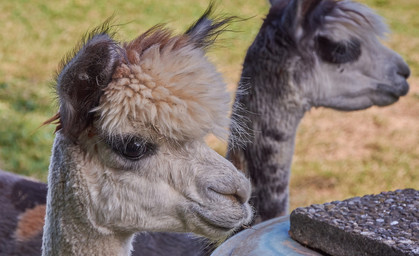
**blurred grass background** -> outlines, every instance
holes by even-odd
[[[9,171],[46,181],[54,127],[38,127],[58,110],[53,89],[53,79],[56,68],[62,57],[72,49],[86,31],[101,23],[115,13],[116,23],[121,24],[116,38],[126,42],[157,23],[166,23],[177,32],[182,32],[201,15],[208,5],[206,0],[161,1],[143,0],[120,1],[112,0],[89,1],[85,0],[45,1],[38,0],[16,0],[12,1],[0,1],[0,73],[0,168]],[[383,108],[372,108],[365,111],[345,113],[324,109],[311,110],[305,117],[298,132],[296,150],[292,169],[291,188],[291,209],[299,206],[407,187],[419,189],[419,76],[419,21],[416,17],[419,6],[419,1],[362,0],[385,18],[393,32],[386,44],[401,54],[412,68],[411,92],[394,105]],[[231,28],[237,32],[224,34],[209,55],[223,74],[230,88],[233,92],[240,76],[242,62],[247,49],[255,36],[269,7],[266,0],[224,0],[218,2],[218,12],[252,19],[233,24]],[[225,151],[225,144],[209,136],[208,143],[222,155]]]

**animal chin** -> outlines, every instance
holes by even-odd
[[[377,104],[377,105],[382,106],[384,106],[392,104],[398,101],[399,97],[397,94],[391,93],[386,93],[384,94],[386,98],[386,99],[381,102],[381,104]]]
[[[198,213],[197,215],[200,221],[206,226],[216,231],[223,233],[229,233],[238,227],[230,226],[225,226],[225,223],[220,223],[203,215]]]
[[[250,221],[250,213],[249,206],[243,205],[240,213],[236,212],[233,215],[223,211],[220,215],[219,211],[221,207],[217,207],[218,210],[214,209],[206,209],[201,207],[194,209],[194,214],[199,224],[198,226],[204,226],[205,230],[209,231],[210,233],[214,234],[214,238],[218,239],[227,236],[242,226]]]
[[[377,86],[377,90],[382,94],[395,99],[395,101],[397,101],[399,97],[404,96],[408,93],[409,89],[409,85],[406,80],[405,82],[394,84],[395,85],[383,84],[378,84]]]
[[[372,103],[363,108],[359,108],[361,109],[365,109],[374,106],[382,107],[387,106],[393,104],[398,101],[399,97],[396,96],[392,94],[384,93],[375,93],[369,97],[371,102]]]

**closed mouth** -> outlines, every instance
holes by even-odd
[[[236,204],[234,212],[236,212],[231,215],[225,215],[225,212],[220,215],[214,214],[218,212],[219,208],[214,205],[207,207],[204,204],[190,198],[188,198],[191,202],[190,208],[191,212],[200,223],[210,229],[218,233],[227,235],[241,227],[242,225],[247,224],[250,220],[252,213],[250,206],[246,203],[239,206]]]
[[[398,98],[407,94],[409,90],[409,86],[407,82],[405,81],[404,83],[396,84],[398,85],[379,84],[377,86],[378,91],[379,91],[395,99],[395,100],[400,99]]]
[[[242,205],[242,211],[243,209],[242,216],[241,216],[230,221],[219,221],[218,222],[216,218],[212,218],[208,217],[213,215],[212,214],[208,215],[201,207],[196,208],[193,210],[195,214],[199,219],[200,221],[206,225],[206,226],[218,231],[225,233],[229,233],[235,230],[244,224],[246,224],[246,221],[248,218],[249,213],[246,210],[244,205]]]
[[[390,92],[384,92],[384,94],[390,98],[392,98],[393,101],[397,101],[400,97],[400,96],[394,93]]]
[[[197,216],[198,216],[200,220],[208,226],[216,230],[218,230],[222,232],[227,233],[231,232],[236,227],[226,227],[219,224],[207,218],[198,212],[197,211]]]

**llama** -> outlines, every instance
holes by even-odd
[[[380,41],[387,29],[380,17],[364,5],[348,0],[319,0],[313,1],[291,0],[272,0],[270,10],[247,54],[244,61],[240,85],[233,107],[233,116],[244,119],[248,127],[244,145],[236,145],[230,141],[227,156],[237,168],[245,171],[252,181],[251,203],[255,209],[255,223],[288,213],[289,181],[296,131],[300,121],[308,110],[313,107],[324,107],[346,111],[351,111],[365,109],[371,106],[385,106],[393,103],[408,92],[409,86],[406,80],[410,73],[409,67],[398,54],[382,45]],[[244,131],[232,129],[232,137],[239,136]]]
[[[132,249],[131,243],[136,232],[147,231],[192,232],[215,241],[220,241],[251,220],[252,212],[248,202],[250,195],[250,181],[228,161],[207,146],[202,138],[210,132],[221,137],[226,136],[230,120],[228,116],[230,99],[220,75],[205,56],[205,51],[222,31],[231,19],[210,18],[210,9],[183,34],[174,36],[170,31],[161,26],[155,26],[131,42],[121,43],[115,42],[109,21],[93,31],[64,63],[57,76],[57,92],[59,100],[59,113],[46,122],[58,124],[49,169],[45,224],[43,231],[42,255],[129,255]]]
[[[46,184],[29,180],[21,177],[15,174],[5,172],[0,170],[0,226],[0,255],[12,255],[21,256],[25,255],[32,256],[37,256],[41,255],[42,228],[43,228],[45,213],[45,207],[47,188]]]

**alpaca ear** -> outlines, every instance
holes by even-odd
[[[302,14],[302,4],[304,0],[290,0],[286,7],[285,6],[284,14],[281,19],[281,23],[283,27],[289,28],[294,31],[296,31],[300,23],[301,18]],[[271,0],[271,4],[273,2],[277,2],[280,0]]]
[[[90,111],[97,106],[104,89],[111,80],[116,65],[119,59],[118,54],[118,48],[116,43],[109,35],[104,32],[91,34],[86,41],[69,61],[63,67],[57,78],[57,91],[60,103],[60,117],[61,131],[72,140],[75,141],[83,130],[93,121],[93,115]]]
[[[212,2],[205,12],[195,23],[191,25],[185,33],[196,47],[199,48],[205,49],[213,44],[218,35],[222,33],[229,24],[235,17],[219,18],[212,18],[209,16],[213,15],[213,6]]]
[[[281,21],[282,26],[290,28],[295,31],[301,26],[308,25],[302,23],[313,23],[311,24],[307,24],[311,27],[315,28],[318,23],[321,22],[318,18],[314,20],[308,17],[314,16],[311,14],[316,13],[315,17],[323,17],[323,12],[329,10],[336,3],[332,1],[327,4],[321,6],[321,8],[317,8],[323,0],[312,0],[308,1],[302,0],[290,0],[285,8]],[[275,3],[283,1],[281,0],[271,0],[271,4],[273,2]]]
[[[281,0],[269,0],[270,5],[272,6],[276,4],[276,3],[280,1]]]

